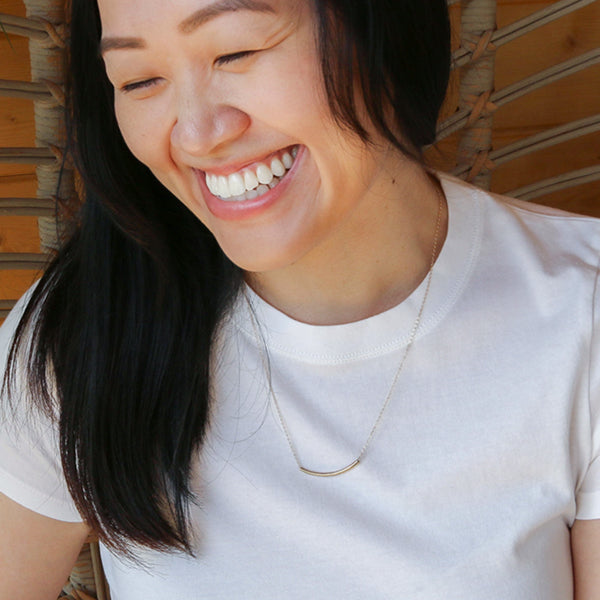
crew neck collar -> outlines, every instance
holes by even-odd
[[[408,344],[427,284],[426,277],[417,288],[401,303],[381,313],[365,319],[341,325],[311,325],[293,319],[267,303],[246,284],[233,310],[234,325],[256,344],[265,344],[269,354],[279,354],[307,362],[326,364],[335,364],[371,358],[397,350]],[[446,238],[433,268],[431,286],[415,341],[430,331],[440,322],[459,296],[467,281],[480,246],[482,223],[482,205],[479,190],[447,175],[439,174],[448,205],[448,228]],[[252,322],[251,309],[258,327]]]

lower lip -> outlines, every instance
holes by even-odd
[[[205,201],[207,207],[212,214],[216,217],[223,220],[235,221],[247,219],[255,217],[269,210],[273,205],[277,203],[285,192],[296,172],[304,154],[304,146],[298,146],[298,153],[292,166],[285,174],[276,186],[255,199],[239,201],[226,201],[212,194],[207,187],[204,172],[200,171],[196,172],[197,176]]]

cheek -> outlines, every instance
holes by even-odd
[[[168,155],[168,144],[165,148],[165,139],[168,140],[168,133],[167,128],[163,126],[165,119],[159,117],[158,111],[142,110],[138,107],[129,105],[125,106],[117,101],[115,103],[115,113],[118,125],[124,140],[133,155],[152,170],[158,169]]]

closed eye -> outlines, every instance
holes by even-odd
[[[152,78],[144,80],[130,83],[122,86],[120,91],[126,92],[130,92],[141,89],[150,87],[155,84],[158,80],[158,78]]]
[[[259,51],[256,50],[249,50],[247,51],[242,51],[230,54],[225,55],[218,57],[215,61],[216,66],[222,66],[242,59],[251,55]]]

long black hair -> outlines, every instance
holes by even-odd
[[[210,232],[129,151],[120,133],[113,109],[113,92],[99,54],[101,24],[95,0],[72,0],[68,123],[74,158],[84,184],[85,200],[69,237],[33,292],[11,348],[5,382],[9,390],[18,384],[16,364],[25,356],[29,390],[37,405],[50,416],[58,415],[61,457],[69,490],[82,516],[110,548],[129,554],[131,541],[157,549],[179,548],[191,552],[187,510],[192,497],[189,485],[192,457],[200,446],[207,427],[211,343],[220,320],[236,295],[243,277],[239,269],[226,258]],[[434,141],[437,116],[446,91],[450,62],[448,13],[445,0],[313,0],[324,83],[331,112],[336,121],[370,143],[363,115],[365,111],[378,133],[407,155],[419,161],[423,147]]]

